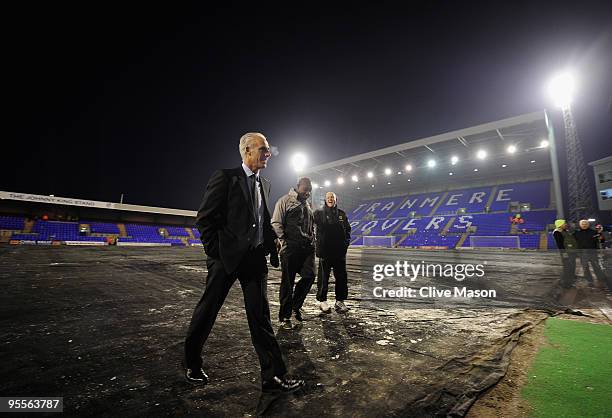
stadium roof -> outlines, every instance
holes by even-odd
[[[318,191],[332,190],[345,196],[349,195],[354,199],[364,199],[366,194],[385,195],[403,194],[434,188],[469,186],[485,182],[518,181],[536,178],[552,178],[551,156],[554,150],[554,138],[545,110],[514,117],[411,141],[327,163],[307,168],[301,174],[311,177]],[[511,146],[515,147],[514,153],[507,150]],[[435,161],[435,166],[429,167],[430,161]]]
[[[94,208],[145,213],[177,216],[192,217],[196,217],[196,212],[192,211],[177,209],[156,207],[137,205],[109,202],[95,201],[62,197],[31,194],[0,191],[0,200],[11,200],[36,203],[71,206]]]

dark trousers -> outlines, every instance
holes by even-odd
[[[592,274],[589,267],[589,263],[593,269],[598,280],[605,282],[607,282],[605,273],[602,270],[599,264],[598,254],[598,250],[581,250],[579,254],[580,259],[583,270],[584,277],[590,284],[594,283]]]
[[[314,249],[310,248],[286,248],[281,255],[281,262],[282,274],[279,297],[280,301],[279,319],[282,320],[291,317],[292,311],[296,311],[301,308],[307,295],[311,288],[315,278],[314,263]],[[300,281],[296,284],[295,279],[298,272],[301,277]]]
[[[262,380],[266,381],[271,379],[275,376],[283,376],[287,371],[271,324],[267,292],[267,271],[266,260],[262,248],[248,252],[243,259],[236,273],[229,275],[225,272],[223,264],[219,260],[211,258],[207,259],[208,273],[205,290],[194,311],[188,331],[185,343],[185,359],[186,367],[197,370],[202,364],[201,352],[214,324],[219,311],[230,289],[238,277],[243,293],[245,308],[252,341],[260,363]]]
[[[343,301],[347,299],[348,295],[348,289],[346,265],[346,256],[335,258],[320,258],[317,279],[317,300],[320,302],[326,301],[327,297],[329,281],[332,269],[335,279],[335,297],[336,301]]]
[[[576,281],[576,276],[575,272],[576,268],[576,254],[570,251],[568,252],[564,252],[562,251],[560,255],[563,267],[562,275],[561,280],[561,286],[566,289],[574,286]]]

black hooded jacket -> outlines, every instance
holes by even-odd
[[[350,243],[350,236],[351,228],[345,212],[339,209],[335,206],[330,208],[326,205],[321,209],[316,210],[314,214],[316,245],[316,253],[317,257],[326,258],[338,258],[345,257],[347,249]]]

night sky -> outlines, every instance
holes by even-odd
[[[376,1],[363,8],[349,2],[343,7],[307,2],[284,2],[286,9],[253,1],[250,9],[238,4],[216,9],[211,4],[196,9],[175,1],[164,6],[151,3],[125,6],[129,2],[63,5],[56,1],[43,7],[30,4],[20,10],[5,10],[4,89],[6,128],[2,147],[6,153],[0,190],[114,201],[124,192],[126,203],[196,210],[206,183],[214,169],[239,166],[238,139],[246,131],[262,131],[279,151],[262,174],[271,179],[273,200],[287,192],[295,177],[289,166],[290,155],[299,150],[307,154],[314,165],[391,145],[546,108],[552,112],[558,139],[563,136],[560,112],[554,109],[545,93],[545,84],[554,73],[570,66],[579,77],[579,88],[573,107],[587,162],[612,154],[612,115],[608,107],[612,90],[612,5],[608,2],[489,2],[485,5],[469,2],[428,0],[385,5]]]

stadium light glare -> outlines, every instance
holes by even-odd
[[[506,164],[501,164],[503,165],[500,167],[505,168],[508,166]]]
[[[451,159],[451,165],[456,165],[458,163],[459,159],[457,156],[452,156]]]
[[[430,168],[432,168],[436,166],[436,161],[432,159],[430,159],[429,161],[428,159],[427,166]]]
[[[531,160],[530,163],[533,164],[537,161],[534,160]]]
[[[387,182],[387,185],[391,185],[391,182]]]
[[[478,168],[473,168],[475,169],[472,171],[477,172],[480,170]]]
[[[358,180],[359,180],[357,175],[353,175],[351,178],[352,181],[354,182],[358,182]]]
[[[312,188],[314,189],[318,189],[319,187],[318,183],[312,183]]]
[[[509,145],[507,148],[507,152],[511,154],[514,154],[515,153],[517,149],[515,145]]]
[[[358,186],[355,188],[358,190],[360,190],[360,187]]]
[[[482,150],[478,150],[476,156],[477,158],[482,160],[486,158],[487,157],[487,153],[486,151],[481,149]]]
[[[306,157],[303,153],[299,152],[295,154],[294,154],[291,159],[291,164],[293,168],[296,172],[300,172],[305,168],[307,160]]]
[[[389,168],[385,168],[384,173],[386,176],[390,176],[392,174],[392,170]]]
[[[397,175],[401,175],[402,173],[403,172],[399,171],[398,170]]]
[[[413,168],[411,164],[407,164],[405,167],[405,171],[409,172],[412,171]]]
[[[325,180],[324,184],[327,188],[328,187],[331,185],[331,182],[328,180]]]
[[[545,148],[549,146],[549,144],[548,140],[542,140],[540,143],[540,148]]]
[[[373,178],[374,176],[373,172],[369,171],[371,172],[367,172],[367,178]]]
[[[340,185],[344,184],[344,178],[342,177],[338,177],[337,179],[337,183]]]
[[[373,184],[370,186],[373,188],[376,186]]]
[[[548,85],[548,92],[555,105],[561,108],[567,108],[571,103],[575,90],[576,83],[574,75],[571,72],[567,71],[562,73],[561,73],[552,78]]]
[[[453,174],[453,172],[449,172],[449,176],[452,176]]]
[[[588,222],[596,222],[596,219],[594,218],[590,218],[586,220],[588,220]]]
[[[411,182],[411,179],[409,178],[406,180],[409,182]]]

